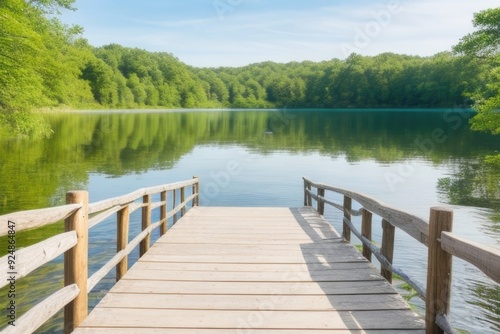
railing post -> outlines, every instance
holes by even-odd
[[[344,214],[344,218],[351,220],[352,199],[350,197],[344,196],[343,207]],[[349,242],[351,241],[351,231],[349,227],[346,223],[343,223],[343,236],[346,241]]]
[[[117,216],[117,253],[123,250],[128,246],[129,223],[129,205],[118,211]],[[124,276],[128,269],[128,256],[125,256],[119,263],[116,267],[116,281],[118,281]]]
[[[87,317],[88,309],[88,295],[87,290],[88,268],[88,192],[84,191],[75,191],[66,193],[66,204],[73,204],[77,203],[83,206],[65,220],[65,231],[76,231],[77,237],[77,244],[64,254],[64,282],[65,286],[76,284],[80,291],[77,297],[64,308],[64,333],[70,333]]]
[[[362,235],[366,238],[371,241],[372,239],[372,213],[369,211],[363,208],[362,213]],[[370,249],[370,248],[363,244],[363,255],[367,260],[372,261],[372,253]]]
[[[184,203],[185,199],[185,187],[182,187],[181,189],[181,193],[180,197],[181,196],[180,200],[181,204]],[[183,217],[186,213],[186,205],[183,205],[181,209],[181,217]]]
[[[442,207],[434,207],[430,209],[429,230],[428,255],[427,287],[426,296],[426,334],[440,334],[445,332],[436,324],[436,316],[445,314],[449,314],[451,289],[452,261],[452,255],[442,249],[440,243],[441,233],[444,231],[451,232],[453,223],[453,211]]]
[[[317,204],[317,210],[320,215],[324,215],[324,202],[320,197],[320,196],[323,197],[325,196],[325,189],[323,188],[317,188],[317,197],[318,195]]]
[[[309,186],[309,182],[305,179],[304,180],[304,206],[308,206],[310,205],[308,199],[309,195],[308,197],[308,193],[307,191]]]
[[[176,189],[174,189],[172,193],[173,195],[172,209],[174,210],[176,207]],[[173,224],[174,226],[177,221],[177,214],[176,212],[173,216]]]
[[[161,196],[160,200],[165,203],[161,205],[160,210],[160,218],[163,222],[160,226],[160,236],[164,235],[168,230],[168,223],[166,218],[167,212],[167,192],[163,191],[160,196]]]
[[[193,199],[192,204],[193,208],[195,206],[199,206],[199,180],[198,176],[193,176],[193,180],[194,178],[196,181],[196,182],[193,186],[192,193],[198,195],[194,198]]]
[[[142,229],[143,231],[147,229],[151,224],[151,197],[150,195],[146,195],[144,196],[143,197],[143,203],[146,204],[142,209]],[[150,234],[149,234],[141,241],[140,246],[140,257],[141,257],[149,250],[150,244]]]
[[[383,232],[382,239],[381,252],[384,257],[392,264],[393,260],[394,249],[395,231],[395,227],[383,218],[382,222],[382,226]],[[381,269],[381,275],[390,283],[392,283],[392,271],[382,268]]]

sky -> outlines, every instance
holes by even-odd
[[[283,63],[307,60],[317,62],[335,58],[344,59],[352,53],[371,56],[386,52],[425,56],[430,56],[443,51],[449,51],[463,36],[475,30],[472,25],[473,13],[500,6],[500,0],[291,0],[76,0],[76,12],[63,11],[61,18],[65,23],[81,25],[85,31],[83,36],[95,47],[114,43],[129,47],[135,47],[155,52],[169,52],[186,64],[198,67],[241,66],[264,61],[271,61]]]

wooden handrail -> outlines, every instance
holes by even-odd
[[[312,207],[312,199],[316,200],[318,209],[324,210],[321,205],[327,204],[344,212],[343,223],[343,236],[346,241],[350,241],[351,231],[363,242],[363,253],[370,261],[370,254],[375,255],[381,264],[381,273],[388,281],[392,283],[392,272],[398,273],[405,281],[416,289],[426,302],[426,334],[453,333],[448,317],[450,305],[451,285],[451,265],[453,256],[459,257],[475,266],[494,281],[500,284],[500,249],[483,245],[457,236],[451,233],[453,214],[450,209],[439,207],[430,208],[430,217],[428,222],[410,213],[391,207],[369,196],[359,193],[315,182],[303,177],[304,183],[304,204]],[[398,269],[392,266],[394,243],[395,227],[399,228],[420,242],[428,247],[427,289],[423,289],[420,285]],[[382,225],[383,231],[381,248],[376,247],[372,242],[370,235],[370,222],[372,213],[382,217]],[[328,190],[345,196],[343,205],[338,204],[326,198],[323,193]],[[362,232],[357,231],[355,226],[351,222],[351,216],[354,212],[363,214]],[[353,199],[363,207],[356,212],[351,209]],[[317,188],[317,195],[313,194],[312,188]]]
[[[84,191],[71,192],[67,194],[67,205],[57,207],[11,213],[0,217],[0,236],[9,234],[8,221],[15,222],[16,232],[46,225],[65,219],[65,232],[31,246],[16,251],[16,280],[21,278],[60,255],[64,253],[64,275],[65,287],[57,291],[36,305],[16,320],[16,326],[9,326],[1,333],[30,333],[35,331],[51,317],[63,308],[65,309],[65,320],[64,327],[65,333],[71,333],[87,316],[88,294],[103,277],[116,266],[117,281],[126,273],[128,264],[128,255],[141,243],[141,255],[146,252],[150,245],[149,237],[155,229],[162,227],[162,232],[166,232],[168,219],[180,213],[184,215],[190,202],[194,206],[199,204],[199,181],[197,177],[193,179],[169,184],[140,189],[132,193],[88,204],[88,193]],[[117,254],[89,278],[88,273],[88,230],[115,214],[117,218]],[[128,238],[130,213],[142,207],[142,222],[143,230],[129,242]],[[177,206],[174,198],[172,210],[168,211],[167,202],[167,193],[181,190],[181,202]],[[9,284],[7,271],[0,271],[0,287]],[[154,209],[160,209],[160,221],[151,224],[151,216]],[[0,257],[0,266],[7,267],[9,256]],[[159,202],[151,202],[152,196],[157,194],[161,197]],[[186,189],[192,189],[190,196],[186,197]],[[144,203],[136,203],[140,199]]]
[[[428,224],[424,219],[402,210],[394,208],[371,197],[360,193],[320,183],[316,183],[304,178],[304,181],[308,182],[313,187],[320,188],[338,193],[358,202],[360,204],[366,209],[388,221],[395,226],[401,229],[414,238],[425,245],[427,245],[428,233]]]
[[[16,223],[16,232],[42,227],[64,219],[71,215],[72,213],[81,208],[81,204],[74,204],[72,205],[67,205],[50,208],[16,212],[0,216],[0,237],[8,234],[8,221],[12,221]]]
[[[481,270],[486,275],[497,283],[500,283],[500,267],[499,263],[500,259],[500,250],[496,248],[480,244],[476,242],[470,241],[447,232],[443,232],[441,235],[441,245],[442,249],[454,256],[458,257],[472,264]]]

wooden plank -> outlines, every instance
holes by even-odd
[[[474,265],[489,277],[499,284],[500,282],[500,249],[484,245],[471,241],[465,239],[447,232],[443,232],[441,235],[441,248],[445,251],[466,261]]]
[[[247,294],[251,295],[272,294],[309,295],[342,294],[346,295],[355,294],[396,294],[397,292],[389,285],[384,281],[361,281],[354,284],[351,282],[325,282],[320,284],[313,282],[214,282],[185,282],[181,281],[139,280],[129,280],[125,277],[113,287],[113,292],[164,294]],[[294,277],[294,273],[288,273],[289,277]]]
[[[427,245],[428,238],[429,234],[428,229],[429,229],[427,221],[410,213],[387,205],[370,196],[356,192],[319,183],[315,183],[308,180],[314,187],[326,189],[344,195],[360,203],[363,207],[385,219],[395,226],[401,229],[421,243]]]
[[[121,210],[125,206],[118,205],[113,207],[109,209],[96,215],[89,219],[88,229],[89,228],[90,229],[102,222],[107,218],[113,215],[117,212]]]
[[[166,243],[156,245],[151,248],[148,254],[194,255],[216,255],[221,253],[242,255],[245,254],[257,254],[259,253],[279,255],[294,254],[318,254],[334,256],[338,254],[347,253],[356,254],[357,250],[353,247],[348,247],[344,244],[333,244],[328,246],[322,247],[311,244],[305,244],[301,246],[281,245],[264,244],[256,245],[248,245],[248,247],[243,247],[237,244],[176,244]]]
[[[196,256],[192,255],[177,255],[173,256],[169,255],[161,255],[147,254],[146,260],[150,262],[172,262],[195,263],[249,263],[274,263],[278,264],[281,263],[300,264],[304,263],[313,264],[319,264],[327,262],[363,262],[367,260],[360,254],[352,254],[340,255],[328,260],[323,257],[316,257],[304,258],[304,256],[290,256],[258,255],[260,256],[244,255],[222,255],[218,256],[200,255]]]
[[[236,333],[360,333],[423,333],[423,322],[394,289],[354,247],[341,241],[338,233],[315,212],[309,209],[267,208],[213,208],[197,207],[192,209],[138,261],[104,298],[75,333]]]
[[[15,321],[15,326],[7,326],[2,332],[2,334],[18,334],[33,333],[48,320],[57,313],[65,306],[76,298],[80,291],[76,284],[72,284],[61,289],[54,293],[32,308]]]
[[[251,273],[247,272],[207,272],[185,271],[145,270],[143,271],[136,270],[127,275],[127,279],[132,280],[151,280],[174,281],[200,281],[223,282],[310,282],[361,281],[382,280],[383,278],[379,275],[375,275],[372,268],[349,270],[337,270],[333,276],[331,272],[326,271],[320,272],[310,272],[306,271],[298,272],[293,272],[293,274],[278,272],[255,272]]]
[[[205,243],[234,244],[250,245],[255,244],[280,244],[285,245],[290,244],[292,240],[296,243],[311,243],[312,241],[317,242],[330,242],[329,240],[325,240],[320,238],[314,240],[310,239],[289,239],[277,238],[259,239],[251,240],[248,238],[241,237],[236,239],[237,238],[220,237],[208,239],[200,236],[196,237],[185,236],[173,238],[169,238],[169,232],[165,236],[165,240],[163,237],[157,242],[170,243]]]
[[[29,229],[33,229],[57,222],[66,218],[72,214],[72,213],[81,208],[81,204],[74,204],[70,205],[66,205],[57,207],[42,209],[17,212],[0,216],[0,236],[8,235],[9,229],[9,220],[15,224],[15,231],[18,232]]]
[[[352,262],[334,262],[315,264],[247,264],[225,263],[185,263],[163,262],[149,262],[144,260],[140,260],[134,266],[135,270],[161,270],[196,271],[235,272],[301,272],[305,271],[307,272],[350,269],[350,270],[370,268],[374,268],[368,261]]]
[[[332,249],[312,248],[306,248],[302,249],[298,248],[292,249],[269,249],[265,248],[266,245],[260,248],[236,248],[237,245],[206,244],[207,248],[205,251],[202,247],[197,247],[193,249],[175,249],[175,247],[166,248],[158,247],[151,248],[147,255],[161,255],[184,256],[188,255],[197,256],[222,255],[239,255],[237,256],[254,255],[267,256],[272,253],[272,256],[296,256],[308,257],[314,255],[329,257],[348,256],[359,256],[359,254],[355,253],[356,249],[342,249],[332,247]],[[226,248],[222,246],[233,246]],[[185,246],[185,244],[180,245]]]
[[[335,329],[313,329],[299,330],[273,329],[271,333],[280,334],[327,334],[331,333],[336,334],[425,334],[425,330],[414,329],[382,330],[363,330],[353,329],[347,330],[343,329],[339,330]],[[247,334],[259,334],[270,333],[269,329],[246,328],[244,329],[205,329],[183,328],[170,329],[168,328],[140,328],[140,334],[227,334],[231,333],[233,334],[237,331]],[[137,328],[110,327],[102,328],[91,327],[89,328],[80,328],[73,332],[75,334],[138,334]]]
[[[340,311],[336,312],[324,311],[309,312],[305,311],[256,311],[194,310],[122,309],[108,308],[103,312],[92,312],[82,327],[118,326],[122,327],[159,328],[222,328],[233,329],[242,328],[291,329],[380,329],[386,329],[389,318],[391,329],[421,329],[422,321],[413,311],[403,310],[365,311]],[[260,319],[253,319],[258,314]],[[148,321],[143,321],[147,317]]]
[[[171,191],[178,188],[185,186],[189,186],[195,184],[197,181],[193,179],[164,185],[140,189],[133,192],[125,195],[112,198],[89,204],[89,214],[96,213],[108,209],[117,205],[125,205],[130,203],[146,195],[150,195],[158,193],[165,191]]]
[[[277,233],[273,235],[269,235],[269,231],[265,230],[256,231],[245,233],[241,233],[238,231],[227,231],[224,233],[215,233],[207,231],[206,233],[201,232],[187,231],[189,232],[181,231],[171,231],[166,238],[170,239],[174,239],[177,237],[204,237],[211,240],[213,237],[217,239],[228,238],[237,239],[241,239],[254,238],[263,240],[268,239],[274,240],[285,239],[292,240],[309,241],[314,240],[304,232],[294,233]]]
[[[149,309],[187,309],[210,310],[267,310],[298,311],[302,310],[319,311],[336,310],[340,311],[367,310],[405,310],[410,308],[406,302],[398,295],[391,294],[383,295],[350,295],[316,296],[312,298],[307,295],[189,295],[163,294],[144,294],[108,293],[96,308],[126,308]]]
[[[13,259],[16,264],[16,280],[26,276],[34,270],[54,259],[75,245],[77,241],[77,236],[75,231],[60,234],[29,247],[17,250],[14,256],[8,254],[1,258],[0,259],[0,268],[5,268],[4,270],[0,270],[0,289],[9,283],[8,279],[11,275],[7,269],[9,259]]]
[[[210,243],[211,240],[208,240],[204,243],[169,243],[165,242],[161,243],[162,239],[158,239],[157,243],[152,248],[156,247],[159,248],[173,250],[178,249],[182,250],[193,249],[202,249],[223,248],[236,250],[241,249],[259,249],[271,251],[276,250],[292,250],[296,249],[311,250],[323,250],[323,251],[347,249],[351,248],[355,250],[355,247],[340,241],[334,240],[322,242],[275,244],[252,244],[242,247],[241,244],[226,244]]]

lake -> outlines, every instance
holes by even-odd
[[[428,219],[430,206],[451,205],[455,211],[454,232],[469,239],[500,248],[500,168],[484,161],[488,155],[500,153],[500,137],[470,131],[468,120],[472,115],[467,109],[416,110],[327,110],[137,111],[107,111],[46,114],[54,132],[50,139],[36,140],[14,138],[6,133],[0,133],[0,214],[16,211],[63,204],[66,191],[77,189],[89,190],[91,202],[133,191],[138,188],[188,179],[195,175],[200,178],[201,205],[219,206],[299,206],[303,204],[303,175],[316,181],[368,194],[386,203]],[[500,288],[476,269],[460,260],[454,259],[451,320],[455,327],[474,333],[497,333],[500,329]],[[427,253],[425,248],[399,230],[396,234],[395,265],[425,285]],[[39,299],[41,294],[61,286],[62,264],[60,258],[34,272],[32,280],[19,280],[19,288],[28,287],[19,296],[20,302],[29,303]],[[107,261],[115,250],[114,237],[115,224],[113,218],[90,232],[91,272]],[[91,294],[90,303],[94,306],[114,281],[112,274]],[[341,227],[338,213],[328,207],[325,215],[339,231]],[[45,326],[42,332],[51,333],[60,331],[60,319]],[[374,240],[381,237],[380,221],[374,220]],[[411,301],[417,311],[422,313],[422,302],[415,297]],[[4,309],[0,326],[5,324]]]

